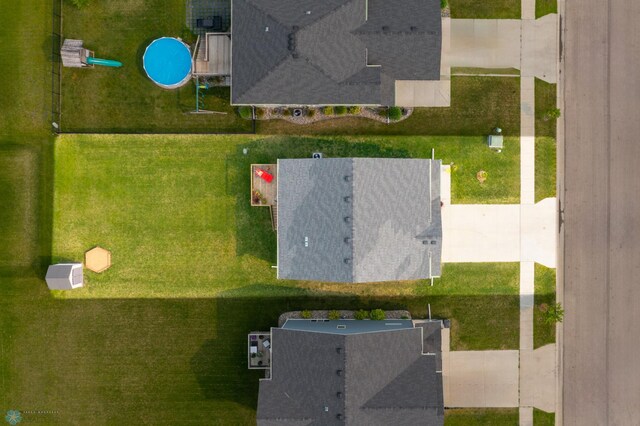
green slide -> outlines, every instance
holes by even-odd
[[[106,59],[96,58],[92,57],[88,57],[87,59],[87,63],[93,65],[97,65],[111,67],[121,67],[122,63],[118,61]]]

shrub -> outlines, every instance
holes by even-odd
[[[354,313],[354,318],[357,320],[361,320],[368,319],[369,317],[369,312],[361,309]]]
[[[387,108],[382,107],[377,110],[378,115],[384,118],[387,118],[388,116],[388,112]]]
[[[334,110],[333,109],[333,108],[329,106],[326,106],[322,108],[322,110],[323,114],[329,116],[329,115],[333,115]]]
[[[448,5],[448,0],[440,0],[441,9],[445,9]]]
[[[77,7],[78,8],[82,8],[90,3],[90,0],[71,0],[71,3]]]
[[[559,108],[552,108],[546,112],[545,116],[549,119],[556,119],[560,118],[561,114],[561,112]]]
[[[370,312],[370,318],[373,320],[384,320],[386,316],[384,311],[381,309],[375,309]]]
[[[311,108],[306,110],[306,115],[311,118],[313,118],[316,114],[316,109]]]
[[[293,112],[291,108],[284,108],[282,112],[283,116],[288,117],[292,116]]]
[[[564,315],[564,310],[562,307],[561,303],[555,303],[547,308],[545,313],[544,318],[545,323],[549,324],[553,324],[557,323],[562,322]]]
[[[242,106],[238,108],[238,112],[241,118],[246,119],[251,119],[253,118],[253,114],[252,109],[250,106]]]
[[[300,314],[302,318],[306,319],[310,319],[312,315],[311,311],[307,310],[302,310]]]
[[[410,319],[409,316],[405,315],[403,315],[402,314],[401,319],[407,320]]]
[[[332,109],[334,110],[334,114],[339,116],[341,115],[345,115],[347,112],[347,108],[344,106],[336,106]]]
[[[361,111],[361,107],[357,106],[351,106],[347,108],[348,113],[351,114],[359,114]]]
[[[337,320],[341,318],[340,312],[336,310],[332,310],[328,312],[328,319],[333,320]]]
[[[257,118],[263,118],[265,116],[266,112],[263,108],[256,108],[255,113]]]
[[[399,107],[395,107],[395,106],[389,108],[389,112],[388,116],[390,120],[395,121],[396,121],[402,118],[402,109]]]

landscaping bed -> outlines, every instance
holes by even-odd
[[[536,263],[535,268],[534,312],[534,349],[556,341],[556,323],[546,323],[546,311],[556,303],[556,270]]]
[[[257,132],[265,134],[330,135],[433,135],[468,136],[489,135],[495,127],[501,127],[505,136],[520,136],[520,77],[455,76],[451,78],[451,106],[444,108],[437,107],[429,108],[414,108],[410,117],[397,123],[387,124],[358,117],[345,117],[338,120],[328,120],[301,126],[281,120],[257,121]]]
[[[301,125],[306,125],[327,120],[333,120],[346,117],[354,117],[365,118],[386,124],[395,123],[407,119],[413,112],[413,108],[390,107],[392,108],[382,107],[336,106],[312,107],[308,106],[274,107],[254,107],[244,106],[238,108],[238,112],[241,117],[247,120],[251,119],[260,120],[284,120],[291,123]]]

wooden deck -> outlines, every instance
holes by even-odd
[[[273,229],[277,230],[277,164],[251,164],[251,191],[250,198],[251,206],[262,207],[269,207],[271,215]],[[262,169],[273,175],[273,180],[269,183],[257,176],[255,172],[258,168]]]

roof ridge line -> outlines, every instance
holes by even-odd
[[[356,219],[354,214],[356,210],[355,207],[355,190],[354,192],[356,175],[355,170],[356,158],[352,157],[350,158],[351,166],[351,170],[352,178],[350,183],[351,195],[350,193],[351,201],[351,214],[352,218],[351,225],[351,260],[352,258],[351,267],[351,274],[352,282],[357,282],[356,278],[356,266],[355,257],[356,253],[355,244],[356,240],[355,229],[355,223]]]

